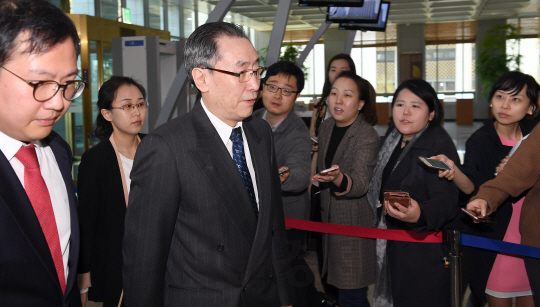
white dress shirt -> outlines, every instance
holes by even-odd
[[[50,146],[44,144],[40,141],[34,141],[29,146],[35,145],[36,151],[41,173],[49,192],[59,235],[64,267],[65,278],[67,281],[71,227],[69,200],[65,183],[54,154]],[[10,137],[0,131],[0,149],[11,165],[24,188],[24,166],[15,156],[19,149],[27,144]]]
[[[242,121],[238,122],[235,127],[231,127],[225,123],[209,111],[206,107],[202,99],[201,100],[201,104],[204,110],[226,147],[232,159],[233,156],[232,149],[233,144],[230,138],[233,128],[242,127]],[[257,205],[259,208],[259,201],[258,190],[255,173],[250,153],[250,151],[244,129],[242,129],[242,134],[244,145],[244,151],[247,164],[253,184],[254,192],[256,199]]]
[[[126,186],[129,194],[130,190],[130,184],[131,182],[130,175],[133,165],[134,160],[128,158],[119,153],[121,159],[122,165],[122,170],[124,173],[125,180],[126,182]]]

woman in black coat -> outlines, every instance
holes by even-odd
[[[538,96],[540,87],[533,77],[517,71],[512,71],[504,74],[496,80],[490,94],[490,106],[493,110],[494,118],[488,121],[467,140],[464,164],[460,167],[453,167],[453,171],[441,172],[440,176],[453,180],[465,196],[464,201],[474,195],[482,184],[495,178],[498,164],[507,162],[511,146],[529,133],[537,122],[530,118],[538,112]],[[484,306],[487,300],[490,306],[512,306],[512,297],[517,297],[516,306],[530,306],[534,304],[524,267],[523,259],[506,255],[501,258],[494,269],[494,264],[498,256],[498,252],[475,248],[463,247],[464,286],[469,282],[471,291],[470,301],[475,306]],[[523,195],[506,200],[491,216],[496,222],[475,224],[467,216],[468,230],[473,235],[520,244],[517,226],[520,216],[521,199]],[[435,157],[453,166],[453,161],[444,156]]]
[[[419,160],[419,155],[427,158],[441,153],[458,160],[457,152],[452,140],[440,124],[443,118],[443,110],[434,90],[427,82],[418,79],[405,81],[396,91],[392,104],[392,115],[395,127],[389,134],[381,148],[368,195],[371,207],[386,205],[388,215],[382,216],[378,227],[420,232],[442,230],[458,213],[458,189],[454,184],[438,177],[438,171],[428,167]],[[374,302],[374,306],[388,306],[441,307],[450,306],[450,272],[445,266],[444,257],[447,257],[447,248],[442,244],[377,240],[377,260],[378,268]],[[384,191],[404,191],[410,193],[411,205],[407,208],[397,203],[384,203]]]
[[[121,305],[122,289],[122,246],[124,222],[128,200],[130,179],[129,175],[136,150],[140,142],[140,132],[145,121],[147,103],[145,89],[130,77],[112,77],[99,89],[98,104],[100,111],[96,120],[95,132],[101,142],[83,154],[78,173],[78,189],[81,244],[78,272],[83,307],[87,300],[102,302],[104,307],[115,307]]]

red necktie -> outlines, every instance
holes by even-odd
[[[57,226],[49,192],[40,171],[39,164],[34,145],[22,146],[15,156],[24,166],[24,184],[25,190],[36,214],[44,234],[50,250],[54,263],[63,293],[65,293],[65,279],[63,261]]]

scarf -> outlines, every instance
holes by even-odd
[[[382,174],[394,150],[401,139],[401,134],[395,127],[394,130],[388,135],[379,152],[376,166],[374,170],[367,197],[375,217],[373,226],[383,229],[387,229],[385,218],[382,213],[379,220],[377,214],[377,208],[381,207],[379,198],[382,182]],[[376,239],[376,276],[373,307],[393,307],[393,302],[391,288],[391,277],[387,261],[386,248],[387,240]],[[405,155],[410,149],[414,143],[428,127],[429,123],[425,128],[416,134],[403,150],[392,170],[393,171],[399,164]]]

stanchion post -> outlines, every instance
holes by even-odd
[[[451,276],[451,307],[460,307],[462,299],[461,286],[461,234],[459,229],[447,229],[446,232],[447,241],[449,248],[449,264]]]

